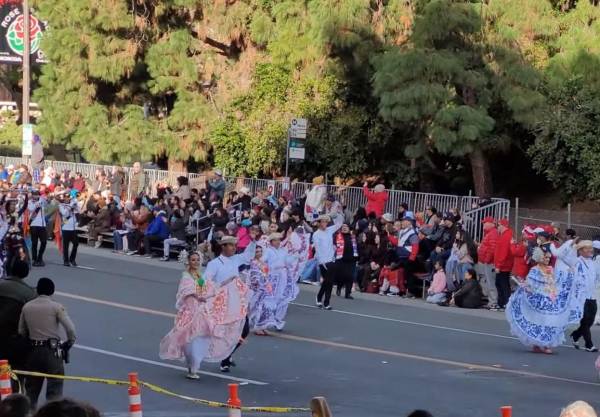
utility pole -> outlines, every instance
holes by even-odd
[[[24,43],[22,69],[22,125],[24,129],[30,124],[30,116],[29,111],[30,107],[29,103],[30,103],[30,49],[31,42],[30,35],[30,17],[29,0],[23,0],[22,3],[24,23]],[[22,155],[24,160],[31,155]]]

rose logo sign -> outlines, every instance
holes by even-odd
[[[6,33],[6,39],[11,50],[22,57],[24,50],[24,19],[23,15],[19,15],[10,25]],[[30,52],[33,54],[38,51],[43,34],[39,20],[35,16],[30,16]]]

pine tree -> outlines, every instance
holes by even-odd
[[[467,1],[451,0],[420,1],[409,48],[392,48],[375,59],[374,89],[380,100],[380,112],[383,118],[393,124],[407,124],[411,126],[413,143],[405,150],[411,157],[422,158],[433,152],[456,157],[468,156],[471,166],[475,191],[479,195],[490,195],[493,191],[488,152],[509,147],[514,125],[532,126],[543,103],[543,97],[538,91],[540,80],[529,64],[519,54],[487,38],[481,12],[485,5]]]

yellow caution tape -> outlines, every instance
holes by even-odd
[[[312,411],[308,408],[290,407],[236,407],[225,403],[192,397],[175,393],[159,386],[144,381],[138,380],[139,384],[154,392],[192,402],[214,408],[233,408],[248,412],[277,413],[288,413],[307,412]],[[100,383],[110,385],[129,386],[129,381],[102,378],[74,376],[48,374],[38,372],[14,370],[11,373],[14,379],[16,375],[40,377],[93,383]]]

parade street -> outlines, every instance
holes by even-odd
[[[218,364],[202,364],[200,381],[185,380],[183,364],[158,359],[158,343],[172,326],[175,296],[182,269],[181,264],[113,254],[109,251],[81,248],[77,268],[63,267],[57,251],[52,247],[47,255],[47,267],[34,269],[26,281],[33,286],[39,277],[48,276],[56,282],[56,300],[65,305],[77,328],[77,342],[65,371],[67,375],[90,376],[126,380],[128,372],[137,371],[141,379],[180,394],[216,401],[227,401],[227,383],[240,382],[240,398],[245,406],[275,406],[306,407],[313,396],[326,396],[335,417],[402,416],[416,408],[428,409],[435,415],[451,417],[498,417],[500,406],[512,404],[515,416],[558,416],[562,407],[575,400],[586,400],[595,408],[600,407],[598,376],[593,364],[598,355],[576,350],[569,346],[558,347],[553,355],[532,354],[510,335],[503,313],[426,305],[421,301],[359,294],[354,301],[333,296],[333,311],[323,311],[313,307],[317,287],[302,285],[300,297],[290,306],[284,331],[269,337],[251,336],[234,357],[238,365],[228,374],[219,373]],[[125,416],[127,412],[127,387],[68,381],[65,386],[65,395],[92,403],[107,416]],[[226,416],[227,410],[206,407],[146,390],[142,392],[144,416]],[[600,327],[593,328],[596,343],[600,342]]]

